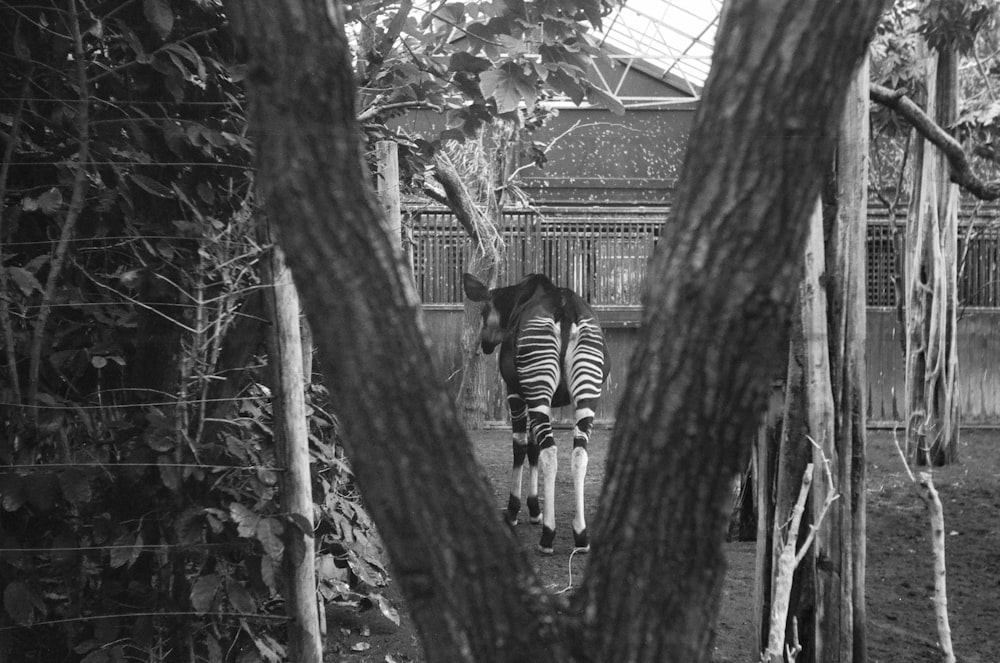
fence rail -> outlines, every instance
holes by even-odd
[[[531,272],[545,273],[559,284],[573,289],[594,305],[638,305],[647,261],[660,237],[660,229],[668,219],[669,207],[551,207],[504,210],[501,227],[506,249],[499,282],[512,282]],[[470,244],[455,218],[445,209],[412,210],[412,249],[416,283],[424,304],[453,304],[462,303],[461,276],[469,260]],[[1000,208],[965,207],[959,234],[959,303],[965,307],[987,308],[1000,307]],[[867,231],[867,306],[895,307],[897,299],[897,266],[900,260],[902,224],[894,224],[882,208],[871,208]]]
[[[638,305],[646,260],[654,249],[667,214],[666,208],[546,208],[539,212],[528,210],[508,210],[504,212],[501,230],[506,248],[500,271],[500,282],[512,282],[529,273],[546,273],[557,283],[572,288],[592,304],[621,305]],[[461,276],[470,258],[470,243],[450,213],[440,210],[414,213],[412,250],[416,284],[423,302],[429,304],[462,303]]]

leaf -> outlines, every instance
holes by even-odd
[[[382,594],[373,594],[366,597],[374,603],[384,617],[398,626],[400,625],[400,619],[398,611]]]
[[[174,15],[169,0],[144,0],[144,14],[146,18],[152,25],[161,39],[166,39],[172,30],[174,21]]]
[[[130,173],[129,176],[140,188],[155,196],[168,199],[172,199],[174,195],[172,191],[149,177],[135,173]]]
[[[226,589],[228,598],[230,603],[237,612],[244,613],[256,613],[256,603],[252,595],[241,582],[229,578],[226,582]]]
[[[82,659],[80,663],[106,663],[111,660],[108,650],[102,649],[98,649],[90,652],[87,656]]]
[[[9,473],[4,474],[0,474],[0,496],[2,496],[2,505],[4,510],[9,511],[15,511],[21,507],[26,501],[23,478],[15,474]]]
[[[192,586],[190,598],[192,606],[195,612],[203,614],[211,608],[216,594],[223,579],[217,574],[210,574],[199,577]]]
[[[131,566],[135,562],[142,551],[143,541],[141,535],[136,532],[125,532],[115,539],[110,550],[110,564],[112,568],[119,568],[126,565]]]
[[[286,655],[285,647],[267,634],[261,634],[253,637],[254,643],[258,651],[264,659],[270,663],[282,663]]]
[[[273,593],[277,592],[277,564],[270,557],[264,556],[260,558],[261,568],[261,578],[270,591]]]
[[[452,54],[449,60],[448,70],[455,72],[461,71],[478,74],[491,68],[492,64],[488,59],[476,56],[464,51],[460,51]]]
[[[196,545],[204,542],[205,536],[205,511],[198,507],[190,507],[184,511],[176,518],[174,528],[179,542],[185,545]]]
[[[3,600],[5,609],[10,617],[17,623],[24,625],[33,624],[36,610],[45,613],[45,604],[41,597],[35,592],[23,581],[13,581],[7,585],[4,591]]]
[[[63,497],[72,504],[78,505],[90,502],[93,496],[90,481],[90,476],[82,470],[71,468],[59,473],[58,478]]]
[[[625,109],[620,100],[615,96],[596,87],[589,87],[587,90],[587,98],[589,102],[595,105],[605,105],[613,114],[621,116],[625,114]]]
[[[43,292],[43,288],[41,284],[33,274],[27,270],[20,267],[12,266],[7,268],[8,273],[19,287],[24,295],[30,295],[33,291]]]
[[[313,525],[305,515],[298,513],[290,513],[286,515],[286,520],[295,527],[302,533],[311,536],[313,533]]]
[[[57,188],[53,187],[36,198],[27,197],[22,200],[22,209],[25,211],[40,211],[49,216],[55,215],[61,207],[63,201],[61,193]]]
[[[61,191],[57,188],[53,187],[41,195],[38,199],[39,209],[45,214],[51,216],[55,215],[60,209],[63,203]]]
[[[523,99],[530,108],[534,105],[536,95],[534,81],[524,74],[523,70],[513,63],[509,63],[495,70],[483,72],[480,76],[480,90],[487,99],[491,98],[495,100],[498,112],[502,114],[515,111]]]
[[[279,562],[283,554],[285,546],[281,539],[284,529],[282,522],[275,518],[261,518],[258,523],[256,529],[256,537],[261,543],[265,551],[270,558]]]
[[[13,48],[15,56],[18,60],[24,63],[30,62],[31,58],[31,53],[28,44],[21,31],[17,31],[14,36],[13,43]]]
[[[230,516],[237,525],[239,537],[252,538],[256,533],[258,521],[262,518],[242,504],[235,502],[230,505]]]
[[[182,477],[181,470],[173,464],[173,460],[170,455],[162,454],[158,456],[157,461],[159,465],[160,476],[164,486],[174,492],[179,492],[182,484]]]

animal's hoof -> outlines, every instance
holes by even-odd
[[[553,547],[555,535],[555,530],[547,527],[543,526],[541,537],[538,546],[539,551],[541,554],[550,555],[554,553],[554,547]]]
[[[516,526],[518,522],[518,514],[520,509],[521,503],[520,499],[514,495],[510,495],[507,507],[504,513],[505,519],[508,524],[512,526]]]
[[[537,496],[529,496],[527,499],[527,505],[531,524],[540,524],[542,520],[539,500]]]
[[[574,530],[573,532],[574,542],[574,552],[583,553],[588,553],[590,549],[589,536],[587,529],[585,527],[582,531],[578,532]]]

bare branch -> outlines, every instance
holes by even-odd
[[[357,122],[363,123],[372,119],[381,113],[390,110],[397,110],[404,109],[409,110],[422,109],[433,110],[440,113],[444,111],[441,106],[424,101],[414,101],[395,102],[381,105],[376,102],[363,110],[357,115]]]
[[[41,362],[41,354],[46,324],[51,313],[51,306],[75,226],[83,207],[87,186],[86,166],[90,151],[90,137],[89,90],[86,74],[86,63],[76,1],[70,0],[68,13],[66,19],[72,38],[78,88],[80,97],[77,106],[76,128],[79,144],[76,156],[77,163],[73,181],[71,199],[51,261],[39,312],[33,331],[29,354],[29,367],[27,399],[33,421],[37,418],[37,403]]]
[[[870,87],[870,96],[872,100],[895,111],[907,119],[922,136],[940,149],[947,159],[951,168],[951,180],[981,200],[995,200],[1000,198],[1000,181],[985,182],[974,173],[968,156],[959,142],[936,123],[915,103],[901,90],[895,90],[872,83]]]
[[[29,87],[31,73],[29,69],[22,85],[21,97],[15,112],[3,157],[3,161],[0,167],[0,202],[6,199],[8,176],[15,149],[19,141],[25,103]],[[6,297],[0,295],[0,324],[3,330],[5,352],[14,400],[21,403],[21,388],[16,363],[16,352],[15,339],[8,308],[8,301]],[[0,269],[0,293],[6,293],[8,272],[6,269]],[[0,232],[0,264],[2,264],[3,252],[3,232]],[[0,231],[3,227],[3,205],[0,205]]]

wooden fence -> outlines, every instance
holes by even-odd
[[[659,237],[659,230],[667,216],[666,208],[592,208],[545,208],[541,214],[531,211],[507,212],[503,231],[508,248],[500,279],[502,283],[513,282],[529,272],[547,273],[559,284],[571,287],[591,302],[605,327],[613,368],[595,419],[610,424],[627,377],[627,366],[641,317],[639,298],[647,260]],[[961,401],[964,425],[1000,426],[1000,235],[995,224],[965,225],[959,253],[966,256],[960,280],[960,299],[964,305],[958,325]],[[424,212],[414,217],[412,239],[416,284],[425,304],[425,319],[442,373],[457,388],[461,363],[459,344],[462,309],[461,275],[466,261],[468,244],[453,218],[442,211]],[[890,426],[902,421],[903,357],[895,308],[894,263],[896,256],[892,227],[875,213],[868,230],[868,336],[866,354],[868,365],[868,417],[871,425]],[[503,389],[493,361],[487,361],[491,387],[488,397],[488,419],[499,423],[507,418]],[[556,412],[556,421],[571,424],[572,411]]]

